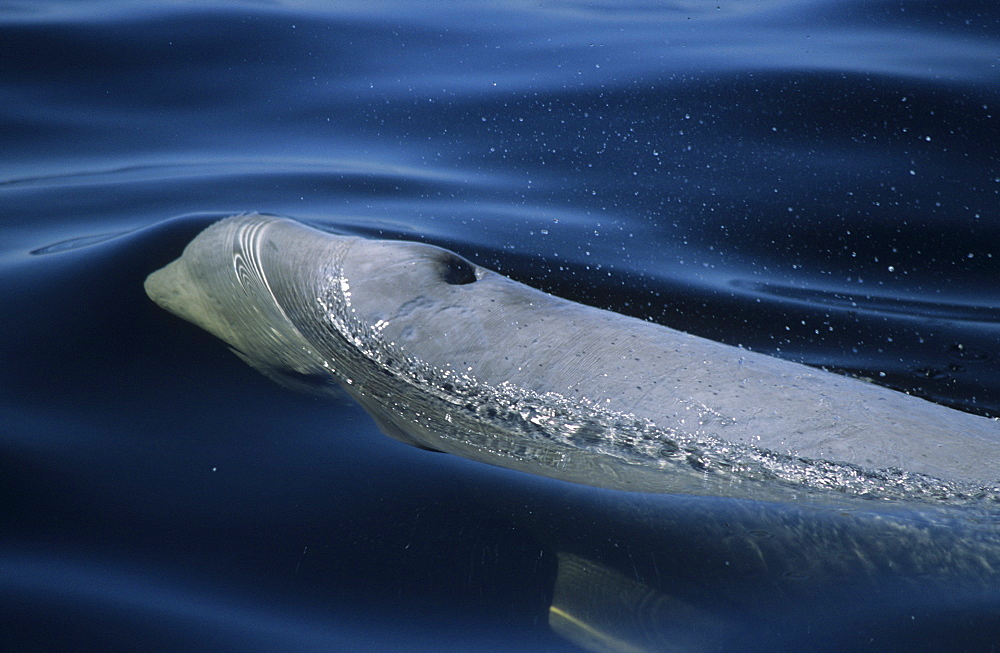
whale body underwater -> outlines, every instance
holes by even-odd
[[[1000,485],[1000,422],[958,411],[883,387],[716,342],[648,322],[554,297],[474,264],[449,251],[431,245],[329,234],[285,218],[253,214],[230,217],[209,226],[188,245],[180,258],[147,277],[145,291],[160,306],[217,336],[250,365],[285,385],[317,391],[344,389],[370,413],[383,433],[407,443],[513,469],[589,485],[622,490],[776,500],[814,496],[860,497],[938,502],[997,501]]]

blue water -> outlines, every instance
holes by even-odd
[[[414,449],[381,435],[359,407],[294,395],[262,378],[208,335],[160,310],[143,295],[142,280],[214,219],[246,210],[283,214],[337,232],[429,241],[555,294],[749,348],[859,376],[977,414],[1000,416],[1000,14],[994,2],[747,1],[695,2],[133,2],[5,1],[0,14],[0,650],[447,650],[984,651],[1000,649],[1000,515],[986,511],[845,510],[685,497],[653,497],[578,487]],[[549,625],[568,612],[576,634]]]

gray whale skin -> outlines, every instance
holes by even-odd
[[[180,258],[146,278],[145,291],[158,305],[219,337],[250,365],[282,383],[321,391],[341,386],[371,414],[384,433],[409,444],[535,474],[612,489],[777,500],[820,495],[943,502],[997,500],[1000,475],[1000,423],[859,381],[715,342],[647,322],[553,297],[473,264],[448,251],[424,244],[332,235],[284,218],[256,214],[231,217],[211,225],[188,245]]]

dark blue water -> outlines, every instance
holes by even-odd
[[[987,651],[1000,649],[1000,515],[981,510],[829,509],[688,497],[652,497],[580,487],[421,451],[382,436],[360,408],[295,395],[258,376],[207,334],[165,313],[145,298],[141,281],[215,218],[247,210],[284,214],[333,231],[430,241],[549,292],[757,350],[853,374],[980,415],[1000,416],[1000,17],[994,2],[513,2],[8,2],[0,13],[0,650],[367,650]]]

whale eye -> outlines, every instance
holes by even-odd
[[[476,281],[475,267],[470,263],[452,254],[445,254],[438,261],[440,275],[442,280],[449,285],[463,285],[472,283]]]

